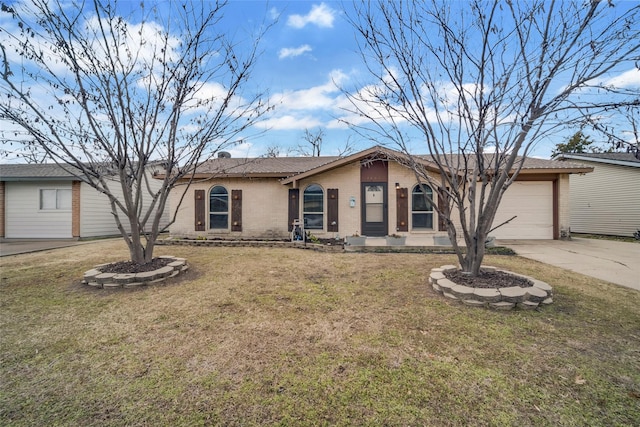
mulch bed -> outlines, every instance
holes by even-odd
[[[533,283],[527,279],[523,277],[499,271],[481,271],[478,277],[474,277],[464,274],[459,270],[446,270],[443,273],[446,278],[457,284],[477,288],[501,288],[518,286],[523,288],[533,286]]]
[[[153,258],[150,262],[143,264],[138,264],[131,261],[124,261],[112,263],[99,268],[100,272],[107,273],[125,274],[130,273],[138,273],[154,271],[167,265],[176,260],[169,258]]]

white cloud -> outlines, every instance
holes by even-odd
[[[277,8],[273,7],[269,10],[269,15],[272,20],[275,20],[279,18],[280,17],[280,13]]]
[[[288,91],[276,94],[272,98],[273,105],[279,105],[278,109],[287,111],[296,110],[309,110],[320,109],[333,110],[336,104],[336,96],[333,96],[340,91],[337,85],[346,79],[347,75],[339,70],[334,70],[329,74],[327,82],[323,84],[309,88],[295,91]]]
[[[323,125],[322,121],[315,117],[308,115],[302,117],[298,117],[293,115],[285,115],[283,116],[266,119],[256,124],[256,126],[266,129],[275,130],[298,130],[311,128]]]
[[[306,44],[295,48],[282,48],[279,52],[279,59],[283,59],[289,57],[296,57],[308,52],[312,51],[312,49],[310,45]]]
[[[336,13],[336,11],[332,9],[324,3],[319,4],[321,5],[313,5],[309,13],[305,15],[290,15],[287,21],[287,25],[299,29],[303,28],[308,24],[312,24],[322,28],[332,28]]]
[[[605,86],[613,86],[617,88],[627,88],[640,87],[640,69],[636,68],[633,68],[614,77],[604,82]]]
[[[232,157],[237,158],[246,158],[253,147],[253,143],[241,139],[239,143],[229,147],[224,148],[224,150],[230,153]]]

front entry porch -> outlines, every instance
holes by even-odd
[[[407,235],[403,246],[420,247],[451,247],[449,239],[446,234],[430,234],[428,235]],[[372,246],[388,246],[386,237],[366,236],[361,236],[360,239],[364,240],[364,244],[350,245],[347,238],[345,242],[345,248],[351,247]]]

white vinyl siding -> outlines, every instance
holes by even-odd
[[[83,183],[81,187],[81,192],[80,201],[81,205],[80,222],[80,233],[81,237],[89,237],[119,235],[120,233],[116,225],[114,217],[111,211],[109,200],[106,196],[98,192],[87,184]],[[123,200],[121,187],[119,183],[115,181],[109,181],[109,189],[121,200]],[[120,219],[126,231],[129,232],[130,228],[127,217],[119,211]],[[151,196],[146,196],[142,212],[146,212],[151,202]],[[154,179],[150,179],[150,184],[154,189],[161,187],[161,182]],[[161,223],[161,227],[168,223],[168,209],[166,209],[164,217]],[[152,219],[151,217],[148,223],[150,225]]]
[[[640,229],[640,168],[635,167],[605,164],[580,160],[581,163],[594,167],[594,172],[581,175],[570,175],[570,191],[571,231],[578,233],[588,233],[609,235],[632,236],[634,231]]]
[[[5,182],[5,213],[6,217],[5,238],[31,238],[35,239],[44,238],[72,238],[72,214],[70,200],[71,182],[61,182],[34,183],[28,182]],[[57,201],[57,192],[69,195],[68,209],[46,209],[46,207],[56,206],[59,202],[66,206],[65,198]],[[45,209],[41,209],[41,195],[44,191],[45,197]],[[45,195],[55,197],[53,201]]]
[[[116,226],[113,215],[111,213],[111,208],[107,197],[88,185],[84,183],[81,186],[81,192],[80,199],[81,203],[80,222],[80,233],[81,237],[90,237],[116,235],[120,234]],[[112,191],[119,185],[114,181]],[[124,218],[121,219],[126,222]]]
[[[553,239],[553,185],[551,181],[516,181],[508,188],[503,197],[495,217],[492,228],[516,216],[513,220],[489,233],[499,239]]]

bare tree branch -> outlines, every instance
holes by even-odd
[[[604,105],[638,105],[638,93],[605,82],[608,75],[635,67],[640,59],[640,6],[628,3],[615,6],[599,1],[584,2],[571,0],[514,2],[497,0],[454,3],[429,0],[423,2],[379,0],[361,3],[349,19],[359,36],[359,52],[371,78],[358,88],[345,91],[351,104],[345,121],[359,134],[400,149],[421,182],[428,183],[447,204],[437,212],[445,219],[450,237],[464,271],[477,275],[484,255],[484,244],[505,191],[517,179],[526,158],[537,143],[560,128],[580,122],[584,111],[596,110]],[[438,174],[430,173],[411,153],[416,141],[427,146],[431,166]],[[466,250],[456,243],[460,233]]]
[[[185,180],[190,183],[199,164],[220,150],[234,145],[242,133],[248,129],[270,108],[264,101],[265,93],[244,93],[258,57],[260,41],[270,25],[264,25],[243,41],[229,39],[219,27],[224,17],[225,1],[169,4],[165,16],[142,1],[135,15],[129,18],[120,15],[117,1],[103,2],[97,0],[70,5],[60,1],[35,0],[13,8],[3,4],[2,11],[11,14],[20,31],[16,33],[3,32],[0,89],[0,120],[21,128],[48,158],[74,171],[80,179],[108,197],[116,224],[129,248],[132,262],[145,262],[151,259],[155,242],[161,231],[160,220],[172,188]],[[151,190],[149,172],[159,164],[167,170],[159,190]]]

